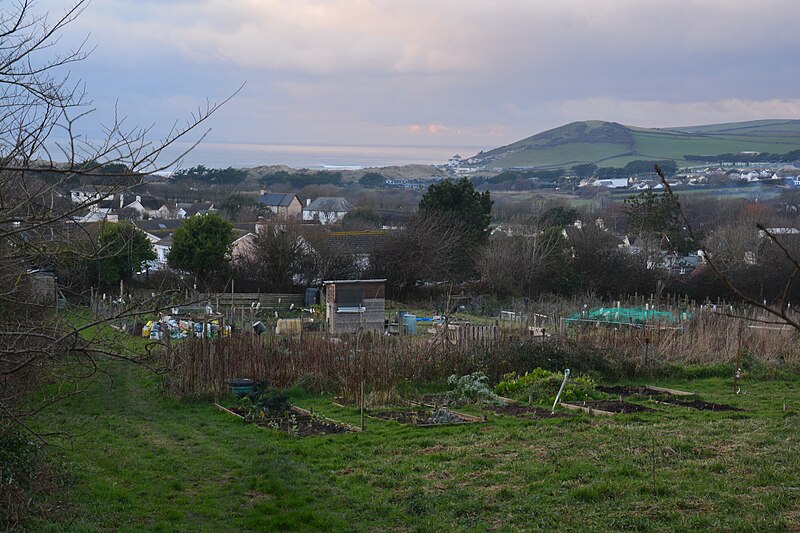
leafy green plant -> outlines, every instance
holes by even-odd
[[[563,373],[553,372],[541,368],[537,368],[520,376],[515,373],[506,374],[501,382],[497,384],[494,390],[497,394],[514,398],[525,399],[529,398],[533,401],[550,403],[554,401],[564,377]],[[569,378],[562,394],[561,399],[567,401],[579,401],[595,399],[601,399],[604,395],[597,388],[595,381],[586,375],[576,375]]]
[[[488,384],[488,378],[484,373],[479,371],[459,377],[455,374],[448,377],[448,384],[454,388],[447,393],[448,400],[472,403],[483,402],[499,404],[505,404],[492,390]]]
[[[249,420],[288,416],[291,412],[291,405],[287,393],[276,389],[269,388],[263,382],[259,382],[254,387],[254,391],[244,397],[239,401],[238,408],[245,412],[245,418]]]

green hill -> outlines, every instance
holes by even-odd
[[[568,167],[583,163],[592,163],[602,166],[621,167],[634,160],[675,160],[680,164],[685,162],[685,155],[709,156],[747,151],[764,152],[783,154],[800,148],[800,120],[761,120],[755,121],[673,128],[643,128],[602,121],[574,122],[474,156],[489,168],[531,167],[542,168]]]

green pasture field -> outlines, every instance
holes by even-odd
[[[772,187],[766,188],[762,188],[742,186],[743,187],[707,188],[681,189],[674,191],[676,196],[679,201],[683,198],[695,198],[703,196],[709,196],[721,199],[740,198],[748,198],[753,199],[757,198],[764,200],[776,197],[782,192],[782,189]],[[628,190],[612,191],[609,196],[612,201],[621,202],[632,196],[637,196],[641,192]]]
[[[733,395],[728,375],[715,371],[686,373],[702,377],[665,380],[657,384],[699,393],[704,400],[735,405],[744,412],[710,412],[650,403],[653,413],[593,417],[583,414],[558,419],[523,419],[494,415],[475,406],[464,410],[489,417],[486,423],[436,428],[416,428],[369,418],[366,433],[296,438],[276,431],[258,429],[215,409],[210,400],[187,402],[165,399],[159,390],[160,377],[141,367],[116,361],[104,366],[105,373],[87,392],[59,404],[35,420],[37,430],[59,433],[50,438],[52,458],[60,460],[65,486],[45,503],[51,513],[26,525],[34,531],[484,531],[552,530],[575,531],[698,531],[721,530],[796,531],[800,520],[800,381],[795,377],[743,380],[745,394]],[[295,404],[355,425],[359,419],[356,409],[335,407],[329,397],[294,391]]]
[[[597,198],[583,198],[564,192],[549,190],[534,190],[532,191],[492,191],[492,197],[506,199],[516,204],[549,201],[558,201],[571,208],[588,208],[601,206],[601,200]],[[722,199],[740,198],[765,200],[777,197],[786,189],[775,187],[762,187],[740,186],[738,187],[681,188],[675,191],[677,198],[699,198],[707,196]],[[602,201],[620,203],[632,196],[637,196],[641,192],[628,189],[623,190],[610,190],[608,196]]]
[[[800,125],[797,121],[766,120],[760,121],[665,129],[612,125],[618,134],[606,139],[601,137],[588,142],[580,136],[605,125],[601,122],[595,121],[569,124],[546,131],[503,147],[506,151],[500,159],[489,164],[489,168],[528,166],[539,168],[568,168],[579,163],[594,163],[602,167],[608,166],[621,167],[634,160],[674,160],[680,164],[687,163],[684,157],[688,155],[714,155],[752,151],[775,153],[786,153],[800,148]],[[503,149],[494,149],[490,154]],[[579,126],[586,126],[585,131]]]

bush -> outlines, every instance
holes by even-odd
[[[241,399],[239,403],[238,408],[246,411],[245,419],[258,419],[287,416],[291,410],[291,405],[287,393],[267,387],[264,382],[259,382],[254,386],[254,391]]]
[[[563,373],[551,372],[541,368],[537,368],[519,377],[516,373],[507,374],[504,378],[495,388],[496,394],[522,399],[529,398],[533,401],[539,402],[552,403],[555,399],[564,377]],[[603,394],[597,390],[597,386],[594,380],[587,376],[577,375],[569,378],[562,394],[562,400],[571,401],[580,401],[603,398]]]
[[[448,379],[448,383],[455,388],[447,393],[448,400],[471,403],[484,402],[501,404],[503,403],[492,390],[488,384],[488,377],[482,372],[476,372],[459,377],[455,375],[451,375]]]
[[[511,361],[511,370],[520,373],[527,372],[536,368],[560,372],[569,367],[572,371],[592,375],[596,377],[605,377],[616,379],[637,374],[636,361],[622,355],[604,351],[585,343],[580,343],[567,339],[555,339],[546,343],[534,339],[524,341],[517,347]]]

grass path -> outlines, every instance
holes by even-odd
[[[138,367],[116,363],[108,368],[113,381],[103,378],[88,393],[57,406],[39,420],[40,429],[68,431],[72,437],[58,440],[71,482],[60,499],[66,510],[31,527],[40,531],[236,531],[315,530],[399,531],[556,529],[582,531],[635,530],[707,531],[726,530],[797,531],[800,525],[800,381],[748,382],[745,396],[729,394],[729,381],[716,378],[662,384],[699,391],[706,400],[733,404],[748,409],[743,413],[707,413],[654,404],[654,413],[605,418],[578,417],[535,421],[493,416],[487,424],[421,430],[370,419],[367,433],[297,439],[242,424],[204,402],[186,403],[164,400],[157,390],[157,378]],[[356,411],[333,407],[326,398],[302,396],[296,402],[341,420],[357,422]]]

